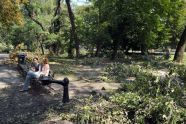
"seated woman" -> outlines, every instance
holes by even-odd
[[[50,68],[49,65],[48,60],[46,57],[43,61],[43,63],[41,67],[40,65],[38,71],[36,70],[37,71],[32,71],[32,70],[28,72],[26,78],[24,82],[24,86],[23,87],[21,91],[20,89],[20,92],[27,91],[28,91],[28,88],[30,84],[30,81],[35,78],[39,78],[41,75],[46,76],[48,76]]]

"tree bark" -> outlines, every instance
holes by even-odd
[[[184,62],[183,61],[184,53],[186,45],[186,26],[181,36],[180,40],[177,45],[176,51],[174,56],[174,60],[172,60],[180,63]]]
[[[77,37],[76,31],[75,27],[76,29],[75,24],[75,19],[72,9],[71,10],[70,0],[66,0],[66,2],[68,10],[69,17],[71,25],[71,33],[70,31],[71,39],[69,40],[73,40],[72,42],[72,44],[74,40],[76,50],[76,57],[79,57],[80,52],[79,49],[79,41]]]
[[[73,58],[73,40],[70,39],[70,42],[68,48],[68,56],[69,58]]]
[[[61,21],[60,21],[59,17],[53,22],[53,31],[54,33],[58,33],[60,30],[61,25]],[[56,8],[54,15],[54,17],[57,16],[60,16],[61,14],[61,0],[57,0],[57,1],[56,5],[57,3]]]
[[[144,43],[142,44],[141,45],[141,54],[144,55],[148,55],[148,49],[146,44]]]
[[[111,58],[113,61],[115,59],[117,54],[118,48],[118,43],[120,43],[116,40],[114,40],[113,43],[113,50]]]
[[[98,57],[100,53],[101,49],[101,45],[99,41],[97,41],[96,46],[96,51],[95,56]]]
[[[54,14],[54,17],[58,16],[53,22],[52,21],[50,33],[55,33],[55,34],[59,33],[61,26],[61,22],[59,17],[60,16],[62,12],[61,5],[61,0],[57,0],[56,2],[56,6]],[[53,53],[57,55],[58,55],[59,51],[60,44],[59,46],[60,42],[57,38],[57,41],[50,46],[51,48],[52,46]]]
[[[42,37],[43,36],[36,34],[37,40],[39,43],[41,48],[42,54],[43,56],[44,54],[44,49],[42,41]]]

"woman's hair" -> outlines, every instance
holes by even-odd
[[[44,58],[43,60],[43,64],[48,64],[49,63],[48,58]]]

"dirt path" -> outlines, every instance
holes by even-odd
[[[62,103],[62,96],[61,94],[55,95],[53,95],[45,91],[36,91],[30,90],[29,92],[25,92],[23,93],[18,91],[21,89],[23,83],[23,79],[18,73],[16,69],[16,66],[10,65],[12,66],[6,65],[0,65],[0,123],[3,124],[23,124],[34,123],[38,124],[38,123],[43,121],[48,120],[50,109],[55,106],[63,104]],[[60,113],[63,111],[59,110],[58,112]]]
[[[50,107],[55,106],[59,104],[61,104],[61,99],[56,97],[53,97],[49,95],[43,94],[38,94],[34,96],[33,93],[22,93],[22,94],[18,92],[16,87],[11,87],[15,89],[16,90],[8,89],[7,89],[1,93],[0,102],[1,100],[0,109],[0,123],[15,123],[19,124],[26,123],[38,123],[48,119],[48,114],[50,110]]]
[[[50,93],[44,90],[38,91],[31,90],[28,92],[19,92],[23,84],[23,80],[24,80],[19,74],[15,65],[6,65],[0,64],[0,123],[5,124],[32,124],[36,124],[48,121],[49,120],[55,121],[60,120],[60,116],[59,118],[60,113],[64,112],[64,111],[69,108],[64,108],[64,104],[62,102],[62,95],[63,87],[59,85],[51,84],[51,85],[55,90],[54,92]],[[70,98],[70,102],[73,102],[74,97],[79,96],[85,96],[89,95],[92,91],[100,91],[103,87],[108,90],[111,89],[117,89],[119,86],[119,84],[113,83],[104,83],[99,80],[98,79],[95,83],[96,78],[98,75],[100,70],[95,68],[96,69],[93,69],[89,67],[85,67],[75,75],[67,75],[70,80],[69,90]],[[56,75],[56,79],[62,79],[66,76],[64,75]],[[94,78],[94,80],[89,79],[88,77]]]
[[[105,91],[114,90],[119,88],[120,86],[120,84],[118,83],[110,83],[104,82],[100,79],[101,71],[102,68],[98,67],[93,68],[89,66],[84,66],[80,65],[76,67],[76,73],[68,76],[59,74],[55,75],[55,79],[60,80],[64,79],[64,77],[68,77],[70,81],[69,87],[70,91],[69,89],[70,98],[72,98],[76,96],[85,96],[89,95],[93,92],[101,92],[103,88]],[[53,83],[53,87],[58,87],[55,89],[59,89],[60,87],[60,85],[55,86]]]

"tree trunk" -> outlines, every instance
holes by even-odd
[[[52,23],[51,25],[50,32],[51,33],[53,33],[58,34],[60,30],[61,26],[61,23],[60,18],[59,18],[62,12],[61,5],[61,0],[57,0],[56,2],[56,6],[54,14],[54,18],[57,17]],[[60,45],[60,41],[58,38],[57,41],[51,45],[53,52],[55,55],[58,55],[60,46],[59,43]]]
[[[177,45],[176,51],[174,57],[174,61],[181,63],[183,62],[184,53],[186,45],[186,26],[181,36],[180,40]]]
[[[128,45],[125,51],[125,54],[128,55],[129,54],[129,50],[132,48],[129,46]]]
[[[90,49],[90,52],[92,58],[94,55],[94,45],[92,45]]]
[[[79,49],[79,41],[77,37],[76,31],[75,27],[76,29],[75,24],[75,19],[72,9],[71,10],[70,0],[66,0],[66,2],[68,10],[69,17],[71,25],[71,33],[70,31],[73,42],[74,40],[76,51],[76,57],[79,57],[80,52]]]
[[[37,35],[36,38],[37,36],[37,40],[39,43],[41,48],[42,54],[42,55],[46,54],[44,52],[44,49],[42,41],[43,39],[42,40],[42,35]]]
[[[114,40],[113,45],[113,51],[111,59],[114,60],[116,57],[118,49],[118,41],[116,40]]]
[[[101,49],[101,45],[100,42],[97,42],[96,45],[96,51],[95,56],[98,57],[100,53]]]
[[[60,30],[61,25],[61,21],[60,21],[59,17],[61,14],[61,0],[57,0],[57,1],[56,5],[57,3],[56,7],[57,5],[54,15],[54,17],[58,16],[58,18],[54,21],[52,25],[53,25],[52,28],[53,26],[53,31],[54,33],[58,33]]]
[[[68,48],[68,56],[69,58],[73,58],[73,42],[71,38],[70,37],[70,42]]]
[[[42,55],[46,54],[44,52],[44,48],[42,42],[40,42],[42,53]]]
[[[146,44],[143,43],[141,46],[141,54],[144,55],[148,55],[148,50]]]

